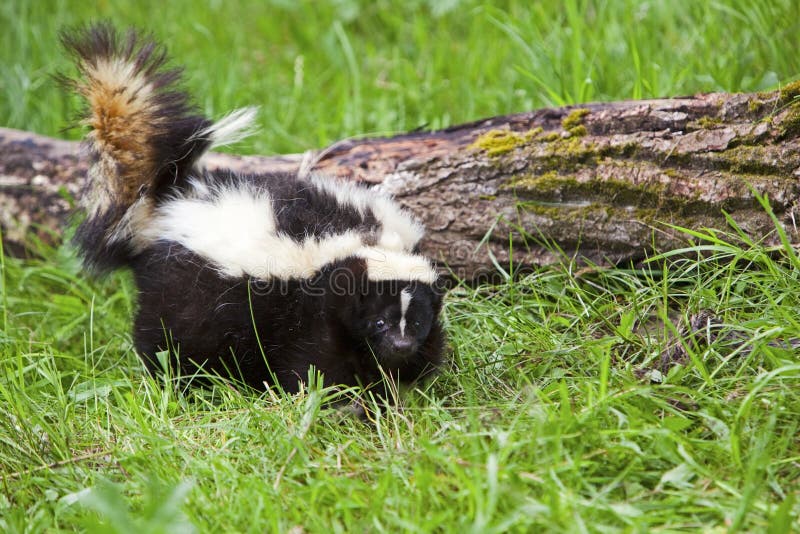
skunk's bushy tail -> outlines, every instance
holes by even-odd
[[[87,217],[77,230],[76,240],[81,248],[87,265],[96,269],[104,270],[124,265],[137,250],[137,236],[146,226],[154,207],[171,192],[184,186],[199,158],[210,148],[237,139],[253,120],[256,111],[248,108],[233,113],[215,124],[196,112],[187,93],[177,88],[182,70],[168,67],[166,50],[150,38],[131,30],[121,34],[108,24],[97,24],[62,33],[61,42],[74,57],[79,73],[78,78],[66,78],[67,83],[88,103],[82,123],[92,128],[83,141],[90,160],[87,183],[81,201]]]

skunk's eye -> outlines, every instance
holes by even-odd
[[[418,321],[414,321],[413,324],[414,327],[418,327],[420,326],[420,322]]]
[[[384,319],[377,319],[375,322],[375,326],[378,328],[382,328],[384,327],[386,323],[385,323]]]

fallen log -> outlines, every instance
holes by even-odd
[[[326,173],[383,187],[423,220],[428,230],[422,250],[463,278],[471,279],[498,266],[545,264],[562,260],[561,253],[605,265],[640,259],[648,254],[681,246],[686,241],[670,224],[691,228],[726,228],[725,213],[729,213],[750,236],[776,242],[773,222],[758,203],[753,192],[768,195],[773,210],[793,241],[798,237],[795,221],[800,195],[800,81],[778,91],[752,94],[703,94],[690,97],[580,105],[491,118],[436,131],[415,132],[386,138],[368,138],[342,141],[320,151],[274,157],[211,154],[211,167],[231,167],[240,172],[292,171]],[[0,226],[8,249],[20,253],[31,231],[47,241],[59,239],[87,166],[76,143],[14,130],[0,129]]]

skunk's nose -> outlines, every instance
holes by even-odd
[[[411,352],[414,346],[414,341],[409,337],[404,336],[393,339],[393,347],[396,352],[403,353],[407,353]]]

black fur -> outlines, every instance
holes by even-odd
[[[367,280],[364,260],[351,258],[331,264],[313,278],[305,280],[284,280],[224,279],[203,259],[173,243],[163,243],[138,256],[132,265],[139,292],[139,307],[134,326],[135,345],[151,371],[160,370],[157,353],[169,350],[183,377],[210,374],[234,377],[259,390],[278,383],[287,392],[296,392],[312,365],[323,374],[326,384],[361,385],[381,385],[381,371],[403,382],[412,382],[434,371],[441,362],[444,339],[438,319],[442,296],[432,287],[424,284],[394,281],[378,282]],[[399,318],[399,292],[413,286],[414,298],[407,314],[410,331],[415,329],[414,350],[403,354],[394,351],[386,333],[375,331],[374,319],[380,316],[395,327]],[[412,326],[418,320],[423,326]]]

